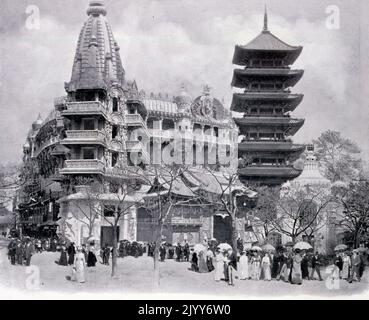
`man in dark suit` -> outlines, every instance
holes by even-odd
[[[314,273],[316,272],[318,275],[320,281],[324,281],[323,280],[321,276],[320,269],[321,264],[320,257],[318,252],[316,252],[315,255],[313,255],[311,262],[312,269],[311,273],[310,278],[312,281],[314,278]]]
[[[24,258],[26,262],[26,266],[30,266],[31,258],[35,250],[33,245],[31,241],[29,240],[28,240],[24,248]]]

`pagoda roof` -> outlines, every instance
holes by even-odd
[[[255,79],[259,80],[264,78],[269,80],[270,78],[278,79],[284,82],[287,86],[291,87],[295,85],[301,78],[305,72],[302,70],[293,70],[286,68],[282,69],[253,68],[247,68],[245,69],[235,69],[234,72],[232,82],[232,86],[239,88],[245,88],[245,82],[249,82],[251,80]]]
[[[239,171],[240,176],[247,177],[265,177],[270,178],[275,177],[287,180],[294,179],[298,177],[302,172],[302,170],[299,170],[291,166],[280,167],[278,166],[248,166],[250,167],[240,168]]]
[[[241,132],[242,132],[243,127],[257,126],[260,127],[279,127],[285,130],[285,134],[293,135],[302,127],[305,122],[305,119],[295,119],[288,117],[246,117],[242,118],[234,118],[234,120],[239,127]]]
[[[283,59],[286,65],[290,65],[294,63],[301,53],[303,48],[302,46],[292,46],[286,43],[273,34],[269,30],[265,30],[246,45],[236,45],[233,60],[233,64],[240,65],[247,65],[247,60],[251,58],[255,58],[265,53],[274,54],[279,57],[283,57]]]
[[[255,104],[255,102],[268,104],[273,103],[283,104],[283,107],[288,111],[292,111],[300,104],[303,99],[304,95],[302,94],[292,94],[284,92],[247,92],[243,93],[234,93],[231,108],[232,111],[241,112],[245,112],[245,108],[249,106],[258,107],[258,104]],[[260,108],[264,107],[261,104]]]
[[[239,142],[238,149],[240,153],[254,151],[270,151],[274,152],[275,151],[291,153],[292,152],[302,153],[305,149],[304,145],[293,144],[292,142],[286,141],[244,141],[240,143]]]

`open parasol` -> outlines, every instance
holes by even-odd
[[[307,250],[312,249],[312,247],[309,243],[302,241],[297,243],[296,243],[293,248],[296,249],[303,250]]]
[[[233,248],[227,243],[222,243],[217,246],[221,251],[227,251]]]
[[[262,248],[258,246],[254,246],[250,249],[253,251],[262,251]]]
[[[274,246],[268,243],[262,246],[263,251],[267,251],[266,252],[270,251],[274,251],[276,250]]]
[[[193,249],[194,249],[195,252],[204,252],[208,249],[202,244],[195,244]]]
[[[344,244],[339,244],[341,245],[337,245],[334,249],[334,251],[342,251],[347,250],[348,246]]]

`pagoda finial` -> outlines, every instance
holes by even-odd
[[[207,84],[205,84],[203,88],[203,94],[205,95],[209,95],[211,90],[211,87]]]
[[[263,32],[267,32],[268,30],[268,16],[267,9],[267,5],[265,4],[264,20],[264,23]]]

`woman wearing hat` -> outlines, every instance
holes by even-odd
[[[249,279],[249,272],[248,257],[246,253],[246,250],[243,250],[240,257],[239,262],[239,276],[240,280],[245,280]]]
[[[342,271],[342,279],[347,280],[349,280],[350,276],[351,264],[351,259],[347,252],[343,252],[342,257],[343,264]]]
[[[352,260],[352,280],[355,281],[360,281],[360,269],[359,271],[361,260],[359,256],[359,252],[356,250],[353,251]]]
[[[224,279],[224,259],[223,255],[220,250],[220,248],[218,248],[216,249],[215,258],[215,267],[214,280],[216,281],[220,281],[223,277]]]
[[[255,250],[251,259],[251,263],[252,271],[251,278],[254,280],[260,280],[261,268],[261,259],[258,252],[256,251]]]
[[[73,280],[80,283],[84,283],[85,281],[85,270],[86,264],[85,257],[82,251],[82,247],[79,246],[77,249],[77,253],[75,256],[74,261],[73,272],[74,278]]]

